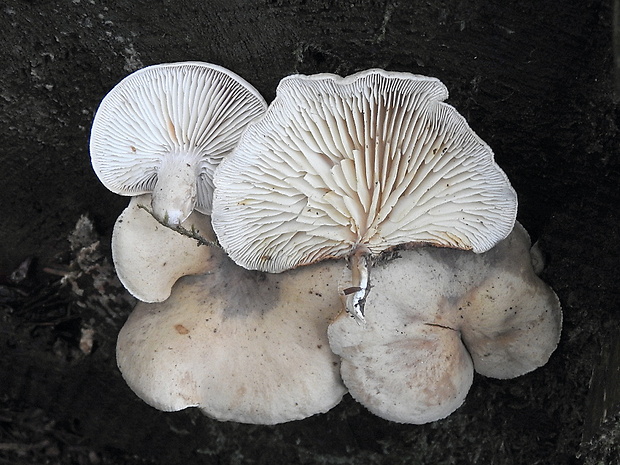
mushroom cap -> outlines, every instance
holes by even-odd
[[[485,376],[501,379],[513,378],[527,373],[546,364],[559,342],[562,324],[562,314],[560,301],[552,289],[537,276],[534,265],[540,258],[537,248],[531,249],[529,235],[518,222],[510,236],[485,255],[483,265],[493,270],[476,283],[478,290],[465,296],[463,303],[469,307],[463,314],[461,329],[463,340],[473,360],[476,371]]]
[[[329,327],[328,334],[332,350],[342,357],[341,368],[343,379],[352,396],[377,415],[390,420],[408,423],[424,423],[444,418],[461,405],[470,387],[474,369],[485,376],[509,378],[521,375],[545,364],[557,345],[561,329],[561,309],[556,295],[533,271],[529,251],[529,236],[519,224],[508,237],[486,253],[476,254],[466,251],[431,248],[398,251],[400,257],[379,264],[373,269],[372,282],[373,292],[368,295],[365,308],[365,323],[359,324],[344,313]]]
[[[330,342],[333,351],[342,357],[341,375],[352,397],[377,416],[395,422],[421,424],[441,419],[449,415],[462,405],[473,381],[473,367],[471,358],[461,342],[459,333],[453,330],[413,321],[408,324],[400,322],[389,329],[374,330],[360,337],[358,332],[360,325],[347,315],[343,315],[329,328]],[[366,316],[367,323],[378,326],[387,323],[371,320]],[[345,323],[349,330],[344,328]]]
[[[233,260],[245,268],[277,272],[332,257],[343,257],[362,247],[374,255],[401,244],[417,243],[484,251],[508,235],[514,224],[517,204],[516,195],[503,172],[495,163],[492,151],[473,131],[453,107],[442,102],[449,93],[437,78],[372,69],[343,78],[329,74],[288,76],[279,83],[276,97],[263,117],[249,125],[234,151],[219,165],[216,175],[212,223],[220,242]]]
[[[135,297],[144,302],[158,302],[166,300],[169,296],[173,285],[181,276],[205,273],[214,266],[213,248],[206,246],[197,247],[197,241],[160,224],[144,207],[151,204],[150,194],[132,197],[128,207],[121,214],[115,224],[112,237],[112,255],[118,277],[127,290]],[[215,240],[209,217],[194,211],[181,226],[194,231],[209,240]]]
[[[219,266],[208,274],[182,277],[175,285],[169,299],[162,303],[151,304],[139,303],[120,332],[117,344],[117,361],[125,379],[134,392],[149,404],[161,410],[174,411],[197,405],[206,415],[216,419],[258,424],[273,424],[300,419],[329,410],[339,402],[346,391],[339,374],[339,359],[330,350],[327,338],[327,326],[342,308],[336,284],[345,264],[331,261],[277,275],[249,271],[237,266],[219,250]]]
[[[164,167],[171,164],[173,170],[190,164],[194,171],[186,176],[195,179],[195,191],[187,193],[196,196],[195,208],[202,213],[210,214],[213,188],[212,178],[214,169],[236,144],[247,124],[265,111],[266,103],[256,89],[238,75],[220,66],[198,62],[184,62],[149,66],[127,76],[104,97],[95,115],[91,131],[90,146],[92,165],[98,177],[107,188],[118,194],[132,196],[153,192]]]

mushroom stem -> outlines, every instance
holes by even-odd
[[[178,226],[187,219],[195,207],[197,191],[197,163],[188,156],[172,154],[164,158],[159,169],[157,181],[152,196],[152,203],[153,215],[162,222],[172,227]]]
[[[368,250],[359,247],[350,257],[350,263],[352,274],[352,286],[344,290],[346,302],[346,309],[360,325],[365,322],[364,313],[364,306],[369,287]]]

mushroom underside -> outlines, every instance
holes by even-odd
[[[214,178],[215,190],[213,210],[214,228],[224,248],[237,263],[249,269],[278,272],[331,257],[348,257],[365,248],[373,256],[391,247],[413,242],[484,251],[508,235],[514,224],[516,213],[516,195],[502,170],[495,164],[492,151],[472,130],[454,108],[442,101],[447,97],[446,88],[437,79],[404,73],[369,70],[346,78],[324,74],[313,76],[289,76],[280,82],[276,98],[262,118],[248,126],[235,149],[221,164]]]
[[[348,310],[362,323],[366,296],[371,290],[368,284],[368,258],[400,245],[416,243],[484,252],[508,235],[515,222],[517,198],[505,174],[496,164],[491,148],[475,134],[455,108],[445,103],[448,91],[438,79],[423,76],[372,69],[344,78],[330,74],[288,76],[279,83],[276,97],[263,117],[248,126],[232,153],[221,162],[214,179],[213,225],[221,244],[234,261],[245,268],[276,273],[329,258],[349,258],[353,272],[345,304]]]
[[[220,66],[201,62],[182,62],[155,65],[143,68],[125,77],[104,97],[94,117],[90,140],[91,161],[97,176],[106,187],[117,194],[132,196],[153,193],[153,212],[158,219],[172,226],[184,222],[194,209],[205,214],[211,214],[214,171],[221,161],[235,146],[247,124],[265,112],[267,106],[262,96],[245,80],[231,71]]]

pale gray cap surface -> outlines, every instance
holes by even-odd
[[[513,232],[490,251],[480,254],[450,249],[422,248],[397,252],[400,257],[377,265],[373,270],[371,284],[374,290],[367,297],[364,323],[360,324],[344,313],[330,327],[328,333],[332,350],[342,357],[341,368],[343,379],[352,396],[377,415],[393,421],[408,423],[425,423],[446,417],[462,404],[471,385],[474,371],[495,378],[510,378],[522,375],[545,364],[558,344],[562,322],[562,314],[557,296],[533,271],[529,252],[530,242],[525,231],[518,223]]]
[[[205,245],[198,246],[197,240],[183,235],[160,224],[147,209],[151,202],[151,194],[132,197],[129,205],[121,214],[115,224],[112,237],[112,255],[117,275],[124,286],[133,296],[144,302],[158,302],[166,300],[169,296],[174,283],[182,276],[205,273],[214,266],[213,248]],[[194,211],[180,226],[211,241],[215,240],[209,216]]]
[[[339,374],[339,358],[331,352],[327,338],[327,326],[343,307],[336,289],[344,264],[331,261],[276,275],[265,274],[242,269],[221,253],[218,267],[209,274],[183,277],[176,283],[168,300],[155,304],[139,303],[120,332],[117,345],[117,361],[125,379],[134,392],[150,405],[165,411],[174,411],[193,406],[199,407],[205,414],[216,419],[258,424],[272,424],[296,420],[327,411],[338,404],[346,391]]]

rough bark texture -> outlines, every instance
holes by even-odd
[[[619,231],[619,96],[614,94],[613,24],[619,8],[610,1],[528,0],[516,2],[473,0],[424,1],[324,0],[165,0],[158,2],[142,0],[5,0],[0,7],[0,238],[0,463],[233,464],[349,463],[370,464],[589,464],[618,462],[618,351],[611,343],[618,333]],[[558,293],[565,311],[564,337],[548,365],[526,376],[506,382],[477,377],[464,406],[446,420],[423,426],[398,425],[375,418],[349,398],[328,414],[285,425],[263,427],[214,422],[193,411],[161,413],[145,405],[126,387],[115,366],[113,343],[131,304],[118,289],[98,289],[92,276],[109,271],[104,260],[113,222],[129,201],[107,191],[96,179],[88,158],[88,130],[98,103],[112,86],[130,72],[152,63],[198,60],[220,64],[242,75],[271,101],[279,79],[291,73],[335,72],[345,74],[373,67],[437,76],[451,89],[450,101],[494,150],[520,197],[519,219],[541,245],[548,260],[543,277]],[[87,251],[70,247],[67,238],[82,213],[91,215],[101,235],[101,245]],[[37,259],[24,280],[8,276],[27,256]],[[94,349],[79,346],[85,328],[94,330]],[[54,273],[73,273],[63,287]]]

